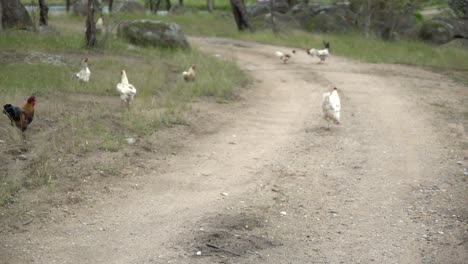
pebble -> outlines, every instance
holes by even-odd
[[[225,192],[222,192],[221,195],[224,196],[228,196],[229,194]]]
[[[197,251],[196,254],[197,256],[201,256],[202,252],[201,251]]]
[[[131,137],[127,138],[126,139],[126,140],[128,144],[132,144],[136,143],[136,139]]]
[[[459,165],[462,165],[462,161],[457,161],[458,166]]]
[[[282,211],[279,213],[283,216],[286,216],[287,214],[287,212],[286,211]]]

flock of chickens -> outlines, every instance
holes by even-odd
[[[34,109],[36,104],[36,100],[35,96],[31,96],[22,108],[8,104],[4,105],[3,113],[7,115],[11,122],[12,126],[16,126],[24,132],[33,120],[34,114]],[[329,127],[330,121],[339,124],[340,122],[340,115],[341,105],[337,89],[336,87],[330,92],[324,93],[322,100],[322,109],[324,118],[327,122]],[[121,70],[121,81],[116,85],[116,89],[120,96],[122,103],[129,107],[137,92],[137,89],[131,84],[130,84],[125,70]],[[88,66],[88,58],[86,57],[82,60],[81,70],[73,75],[73,77],[83,82],[89,82],[91,74],[91,72]],[[325,49],[321,50],[314,49],[306,50],[308,55],[312,56],[316,56],[320,58],[319,63],[323,63],[330,54],[330,45],[328,42],[324,42]],[[195,73],[196,65],[194,64],[187,70],[182,73],[183,79],[187,82],[195,81],[196,71]],[[278,51],[276,51],[275,55],[280,58],[285,65],[290,58],[297,52],[293,49],[291,54],[289,54]]]
[[[11,122],[12,126],[16,126],[23,132],[27,129],[28,125],[33,121],[35,104],[36,104],[36,99],[34,95],[28,98],[26,104],[22,108],[8,104],[4,105],[3,113],[7,115]],[[129,108],[137,92],[137,90],[134,85],[130,84],[125,70],[121,70],[121,81],[116,85],[116,89],[120,96],[121,102]],[[86,56],[82,61],[81,66],[81,70],[74,74],[72,77],[86,83],[90,81],[91,71],[88,66],[88,59]],[[189,82],[195,80],[195,65],[192,65],[188,70],[183,72],[182,75],[185,81]]]
[[[330,121],[340,125],[340,116],[341,104],[340,99],[336,86],[331,92],[324,93],[322,97],[322,110],[324,119],[326,120],[328,125],[328,130],[330,127]],[[321,50],[316,49],[312,48],[313,49],[306,50],[307,54],[313,57],[317,57],[320,59],[319,64],[322,64],[330,54],[330,42],[323,42],[325,48]],[[275,54],[285,64],[296,54],[296,50],[292,50],[291,54],[282,52],[280,51],[276,51]]]

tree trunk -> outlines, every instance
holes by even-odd
[[[66,12],[68,13],[70,9],[70,3],[71,5],[70,0],[66,0]]]
[[[170,0],[166,0],[166,10],[169,11],[171,7],[171,3]]]
[[[207,8],[209,12],[212,12],[214,9],[214,0],[207,0]]]
[[[159,9],[161,1],[162,0],[149,0],[150,10],[151,12],[156,14]]]
[[[40,16],[39,22],[39,26],[47,26],[48,24],[48,12],[49,8],[46,3],[45,0],[39,0]]]
[[[3,29],[2,20],[2,3],[0,0],[0,31],[1,33]]]
[[[183,0],[179,0],[179,6],[182,7],[184,6],[184,1]]]
[[[274,34],[277,34],[278,32],[276,25],[276,23],[274,13],[274,8],[275,0],[270,0],[270,13],[272,26],[272,30]]]
[[[109,0],[109,7],[108,5],[109,12],[112,12],[113,2],[113,0]]]
[[[372,0],[367,0],[367,6],[366,11],[364,24],[364,28],[365,36],[369,38],[371,25],[372,13]]]
[[[248,28],[252,33],[253,31],[253,27],[246,12],[243,0],[230,0],[232,11],[239,31],[242,31]]]
[[[88,12],[86,24],[86,46],[89,48],[95,47],[97,43],[96,36],[96,29],[94,19],[95,5],[95,1],[97,0],[88,0]]]

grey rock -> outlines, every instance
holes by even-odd
[[[447,43],[451,41],[456,38],[461,38],[468,39],[468,19],[457,19],[439,18],[435,18],[425,22],[422,26],[420,32],[420,37],[425,40],[438,44],[442,44]]]
[[[149,20],[138,20],[131,22],[125,22],[120,24],[118,30],[118,36],[126,39],[133,44],[141,46],[156,46],[170,48],[181,48],[185,49],[190,48],[189,44],[179,25],[172,23],[167,23],[159,21]]]
[[[270,13],[270,8],[269,3],[262,3],[260,4],[247,7],[247,12],[248,12],[250,17],[255,17],[262,16],[266,14]]]
[[[288,12],[289,10],[289,5],[287,0],[275,0],[275,2],[273,8],[274,11],[279,13],[283,13],[283,14]]]
[[[73,4],[73,13],[74,15],[83,16],[87,15],[87,0],[76,0]]]
[[[6,29],[20,29],[33,30],[34,28],[33,22],[26,9],[20,2],[19,0],[0,0],[1,10],[2,13],[0,17],[1,19],[1,28]]]
[[[128,1],[124,1],[117,9],[118,12],[123,12],[138,13],[143,14],[145,13],[145,9],[143,5],[142,5],[138,2],[134,0],[126,0]]]

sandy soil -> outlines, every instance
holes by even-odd
[[[193,39],[192,43],[210,54],[223,58],[235,58],[243,68],[253,76],[254,84],[240,92],[240,100],[227,104],[202,101],[193,104],[196,123],[157,133],[153,138],[153,146],[163,148],[170,143],[171,149],[168,153],[156,151],[151,159],[135,160],[134,165],[124,169],[123,175],[110,185],[94,184],[89,200],[52,207],[46,217],[35,216],[34,221],[19,220],[2,229],[0,240],[0,263],[324,263],[462,263],[468,259],[467,208],[467,107],[468,89],[444,76],[416,68],[396,65],[368,64],[332,56],[322,66],[301,51],[287,66],[274,56],[274,51],[290,49],[216,38]],[[327,130],[325,121],[321,117],[321,95],[334,86],[338,86],[342,102],[342,124]]]

